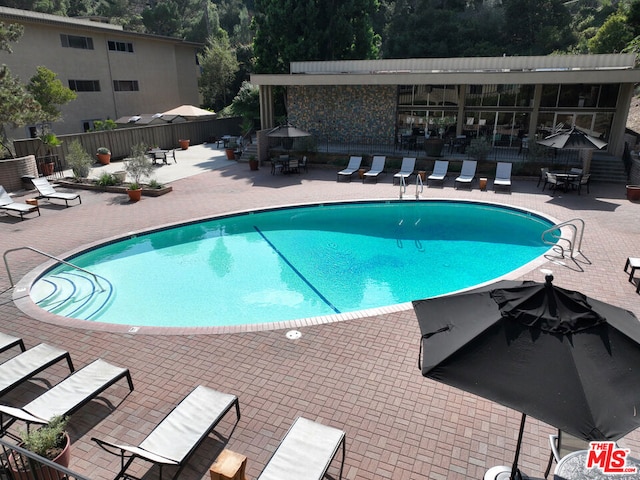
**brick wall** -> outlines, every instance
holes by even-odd
[[[25,175],[38,176],[35,157],[34,155],[28,155],[28,156],[16,158],[0,160],[0,184],[4,187],[7,192],[13,192],[23,189],[22,184],[21,177]]]
[[[397,92],[396,86],[390,85],[373,86],[369,85],[340,85],[336,86],[292,86],[288,88],[288,121],[297,127],[316,135],[326,135],[333,141],[341,142],[356,141],[361,137],[373,138],[381,142],[393,143],[395,133]]]

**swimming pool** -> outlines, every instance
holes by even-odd
[[[30,297],[40,307],[55,314],[95,322],[140,326],[183,327],[244,325],[340,314],[405,303],[412,300],[444,294],[496,279],[543,255],[550,247],[541,241],[542,233],[554,223],[536,214],[508,207],[460,201],[376,201],[311,205],[252,212],[191,223],[128,237],[75,255],[66,260],[95,274],[97,279],[63,265],[53,267],[31,285]]]

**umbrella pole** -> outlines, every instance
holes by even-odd
[[[514,462],[513,462],[511,474],[510,479],[513,480],[521,480],[522,476],[517,467],[518,463],[521,446],[526,419],[526,415],[524,412],[522,415],[519,433],[515,454]]]

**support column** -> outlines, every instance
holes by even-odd
[[[270,85],[259,85],[259,92],[260,113],[261,129],[267,129],[275,127],[273,96],[273,87]]]

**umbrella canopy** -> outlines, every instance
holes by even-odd
[[[214,112],[202,109],[198,107],[191,105],[182,105],[180,106],[162,113],[162,115],[177,115],[181,116],[185,118],[200,118],[211,117],[216,116]]]
[[[285,124],[274,128],[272,131],[267,134],[268,137],[281,138],[292,138],[307,137],[312,135],[307,132],[297,128],[289,124]]]
[[[413,302],[421,331],[421,369],[424,376],[481,396],[524,413],[511,477],[516,477],[518,457],[525,415],[529,415],[585,440],[617,440],[640,425],[640,322],[631,312],[553,285],[549,274],[546,284],[523,282],[518,286],[422,300]]]
[[[560,131],[549,136],[537,142],[539,144],[550,147],[560,149],[601,149],[605,147],[607,143],[599,139],[576,127],[574,127],[569,130]]]

